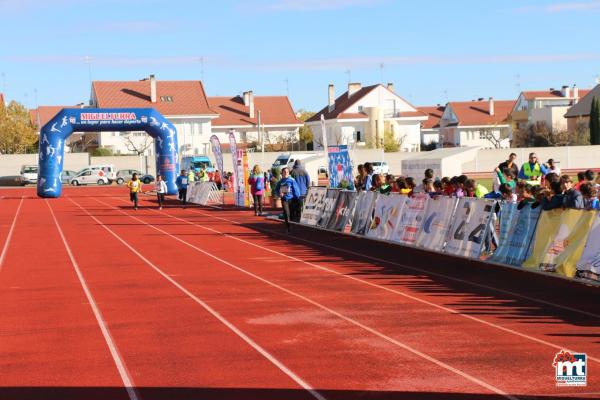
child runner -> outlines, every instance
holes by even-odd
[[[180,176],[178,176],[176,180],[176,184],[178,188],[179,194],[179,198],[183,206],[183,208],[185,208],[187,200],[186,198],[187,196],[188,178],[185,170],[181,170]]]
[[[127,184],[128,189],[129,187],[130,193],[130,201],[132,201],[134,205],[134,209],[137,210],[138,208],[138,192],[141,191],[142,182],[138,179],[137,174],[138,173],[133,173],[132,178]]]
[[[159,210],[162,210],[162,206],[164,201],[164,197],[167,192],[167,188],[166,183],[162,178],[162,175],[158,174],[156,178],[155,186],[155,190],[156,190],[159,208]]]
[[[248,179],[248,183],[251,188],[251,193],[253,197],[253,204],[255,216],[262,215],[262,207],[263,197],[265,189],[265,178],[258,164],[253,167],[252,173]]]
[[[281,169],[281,179],[277,184],[274,191],[280,196],[282,203],[287,230],[289,233],[291,228],[289,221],[291,217],[299,214],[296,209],[298,207],[300,194],[300,189],[297,183],[293,178],[289,176],[289,169],[285,167]]]

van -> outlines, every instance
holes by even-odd
[[[107,179],[109,184],[116,180],[116,172],[115,168],[113,164],[103,164],[99,165],[91,165],[80,170],[77,174],[78,175],[88,170],[95,171],[101,171],[104,173],[98,176],[105,176]],[[94,171],[94,176],[96,173]]]
[[[91,184],[106,185],[110,183],[109,179],[103,169],[97,169],[85,168],[75,175],[70,181],[71,185],[75,186]]]
[[[33,183],[37,182],[38,174],[38,165],[23,165],[21,168],[20,173],[24,178],[27,183]]]
[[[292,168],[296,160],[304,160],[313,157],[317,155],[316,153],[281,153],[276,159],[272,165],[272,169],[276,169],[280,170],[285,167]]]
[[[215,168],[212,163],[208,156],[204,155],[198,155],[194,156],[188,156],[182,157],[181,162],[181,168],[187,170],[192,167],[195,173],[201,172],[200,171],[203,166],[207,172],[211,173],[215,171]]]

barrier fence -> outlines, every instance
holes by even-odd
[[[186,200],[189,203],[204,205],[224,204],[224,192],[218,189],[216,183],[212,182],[193,182],[188,185]]]
[[[376,239],[464,257],[559,275],[568,278],[581,278],[600,281],[600,213],[594,211],[569,209],[541,210],[541,206],[531,203],[520,205],[487,199],[438,197],[434,198],[420,194],[410,197],[394,193],[359,192],[313,186],[309,188],[305,201],[300,223],[306,225],[344,233],[350,233]]]

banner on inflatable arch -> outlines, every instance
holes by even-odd
[[[422,226],[424,214],[429,197],[427,194],[416,194],[407,199],[405,206],[403,207],[401,217],[395,231],[392,235],[391,240],[399,243],[412,245],[416,244],[419,232]]]
[[[365,235],[370,225],[374,206],[377,193],[370,191],[362,191],[358,193],[355,208],[352,220],[351,232],[360,235]]]
[[[416,245],[423,248],[438,252],[443,250],[452,221],[452,217],[456,208],[458,202],[457,198],[437,196],[437,197],[430,199],[427,203],[424,213],[422,228],[418,234]]]
[[[567,277],[573,277],[576,273],[576,264],[582,255],[587,238],[594,219],[595,213],[590,211],[570,209],[566,210],[556,209],[542,212],[538,223],[530,257],[523,264],[523,268],[534,269],[549,272],[554,272]]]
[[[591,228],[589,232],[585,246],[581,257],[576,265],[578,273],[581,277],[597,280],[600,278],[600,212],[595,212],[596,214]]]
[[[313,226],[317,225],[325,203],[325,199],[327,194],[327,188],[323,187],[311,186],[313,187],[309,187],[305,200],[300,222],[306,225]]]
[[[506,239],[499,242],[499,246],[490,259],[490,261],[516,266],[521,266],[525,260],[529,257],[531,250],[531,244],[537,225],[541,211],[541,206],[537,206],[533,209],[531,204],[526,204],[517,210],[513,218],[512,225],[508,226],[508,231],[505,233]],[[501,236],[503,235],[501,230]]]
[[[388,195],[378,195],[375,202],[373,218],[368,231],[367,236],[389,241],[398,224],[404,207],[408,198],[409,197],[393,193]]]
[[[317,222],[317,226],[324,228],[327,228],[329,221],[334,210],[338,195],[341,190],[339,189],[333,189],[329,188],[325,197],[321,211],[319,220]]]
[[[343,190],[338,194],[336,203],[332,214],[329,220],[327,228],[335,231],[344,232],[349,222],[355,206],[357,195],[358,194],[354,191]]]
[[[463,256],[471,258],[478,258],[482,250],[495,203],[495,201],[475,198],[466,198],[462,197],[459,201],[454,215],[453,222],[449,231],[445,248],[445,252],[450,254]]]
[[[330,188],[341,188],[342,181],[346,183],[345,189],[346,188],[351,190],[354,189],[352,165],[347,145],[340,145],[336,146],[328,146],[328,160],[329,182]]]
[[[212,135],[210,138],[211,147],[215,158],[216,164],[218,169],[222,175],[223,177],[224,171],[223,155],[222,152],[221,145],[220,141],[216,135]]]

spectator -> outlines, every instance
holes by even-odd
[[[560,176],[552,171],[545,176],[544,183],[544,187],[548,189],[550,189],[550,186],[551,182],[559,182],[560,180]]]
[[[466,193],[467,197],[472,197],[483,198],[486,194],[490,193],[488,189],[482,185],[477,183],[474,179],[467,179],[465,182],[464,186]]]
[[[410,196],[413,192],[416,186],[416,183],[414,178],[412,177],[407,177],[405,181],[406,182],[406,186],[408,190],[408,191],[406,194]],[[401,192],[401,194],[405,194],[403,193]]]
[[[260,165],[255,165],[249,178],[248,179],[248,183],[250,186],[251,192],[253,199],[253,205],[255,216],[262,215],[262,209],[263,197],[265,189],[265,178],[259,166]]]
[[[459,178],[455,176],[450,179],[450,185],[452,189],[450,195],[453,197],[464,197],[465,195],[463,188],[459,181]]]
[[[401,176],[396,179],[396,184],[398,188],[398,192],[403,195],[408,195],[411,191],[407,184],[406,179],[405,177]]]
[[[508,184],[507,183],[503,183],[502,185],[501,183],[499,190],[502,196],[502,200],[509,202],[516,203],[517,201],[517,194],[513,192],[513,188]]]
[[[562,185],[560,181],[558,182],[552,182],[550,185],[550,192],[549,196],[546,196],[545,201],[542,202],[543,209],[546,210],[561,208],[563,207],[563,194]]]
[[[501,185],[502,184],[507,183],[514,191],[516,184],[515,180],[516,176],[511,169],[507,168],[504,168],[504,169],[500,171],[496,171],[498,179]]]
[[[191,165],[190,167],[187,174],[188,183],[194,182],[195,178],[194,168]]]
[[[526,184],[521,188],[520,198],[521,198],[519,205],[521,207],[525,204],[530,203],[534,203],[536,200],[534,196],[534,188],[532,185]]]
[[[291,230],[290,219],[295,216],[299,215],[297,210],[300,194],[300,189],[297,183],[293,178],[289,176],[289,169],[285,167],[281,169],[281,180],[276,184],[275,191],[281,198],[284,214],[284,218],[288,233]]]
[[[426,179],[431,179],[433,182],[434,172],[432,169],[429,168],[425,170],[424,175],[424,179],[422,182]],[[415,193],[426,192],[423,183],[418,184],[413,191]]]
[[[198,180],[201,182],[207,182],[209,179],[208,172],[207,174],[206,168],[204,164],[202,164],[199,172],[198,173]]]
[[[577,173],[577,177],[578,181],[574,186],[575,190],[579,190],[579,186],[585,182],[585,171],[581,171]],[[564,176],[561,176],[561,180],[563,177]]]
[[[373,168],[372,163],[368,162],[364,164],[364,173],[366,173],[366,175],[364,179],[364,190],[368,191],[371,190],[372,185],[373,173]]]
[[[559,176],[560,176],[561,170],[556,165],[557,162],[553,161],[555,160],[551,158],[547,161],[547,169],[548,173],[554,173]]]
[[[310,186],[310,177],[308,173],[303,166],[301,160],[296,160],[293,168],[290,174],[296,181],[300,190],[300,196],[298,201],[297,210],[300,214],[303,208],[303,204],[306,196],[307,191]],[[297,219],[300,220],[300,215],[299,215]]]
[[[384,179],[383,175],[377,175],[377,186],[380,194],[387,194],[391,193],[392,187],[388,182],[387,175],[385,179]]]
[[[443,189],[443,184],[442,180],[435,180],[434,182],[433,180],[433,185],[435,194],[429,194],[433,196],[431,197],[442,195],[444,194]]]
[[[215,170],[214,174],[213,175],[213,181],[219,190],[221,190],[223,189],[223,185],[221,173],[219,170]]]
[[[500,172],[504,171],[504,169],[508,168],[513,174],[516,177],[519,173],[519,168],[515,161],[516,161],[517,156],[515,153],[511,153],[509,156],[508,160],[499,164],[497,168],[495,170],[496,172]]]
[[[365,172],[363,164],[359,164],[357,168],[358,173],[354,181],[354,185],[357,191],[364,190],[364,183]]]
[[[523,164],[517,178],[528,181],[529,184],[534,185],[539,185],[541,182],[541,177],[546,175],[548,172],[545,167],[538,162],[536,153],[529,153],[529,161]]]
[[[591,169],[590,171],[589,169],[585,171],[585,181],[589,183],[593,183],[595,179],[595,174]]]
[[[453,196],[455,189],[452,182],[451,178],[447,177],[443,177],[441,180],[444,195],[449,196]]]
[[[584,208],[587,210],[596,210],[600,209],[600,203],[597,197],[597,192],[595,186],[591,182],[586,182],[580,186],[580,191],[582,195],[584,204]]]
[[[583,197],[580,191],[574,188],[573,182],[570,176],[564,174],[561,178],[561,187],[563,191],[563,207],[568,208],[579,209],[583,209],[584,207]]]
[[[380,174],[373,174],[371,177],[371,183],[369,191],[377,191],[379,190],[379,186],[381,182],[380,178]]]

